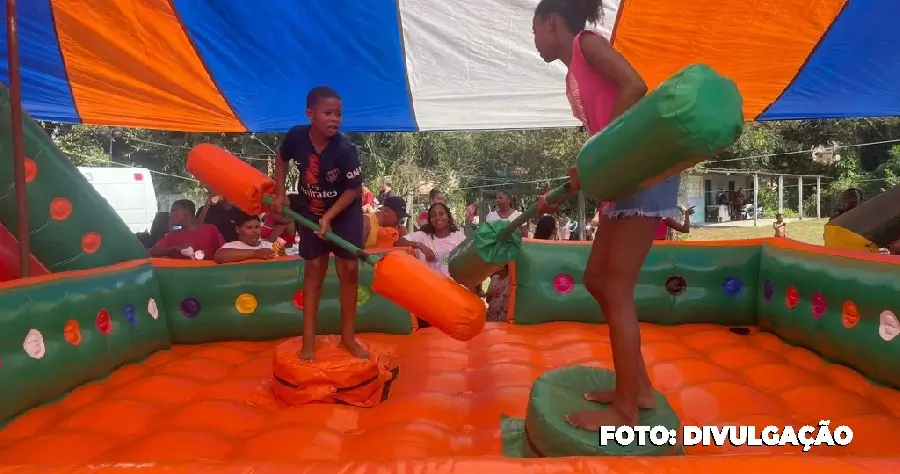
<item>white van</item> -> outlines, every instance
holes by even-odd
[[[104,197],[133,233],[149,231],[152,222],[158,210],[157,200],[150,171],[145,168],[100,168],[78,167],[81,173],[100,195]]]

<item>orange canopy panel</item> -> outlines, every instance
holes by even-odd
[[[437,0],[356,2],[344,9],[326,1],[270,0],[31,0],[18,2],[23,102],[37,120],[189,131],[280,132],[306,122],[306,93],[315,86],[326,85],[338,90],[344,101],[344,129],[351,132],[549,128],[577,125],[565,95],[565,66],[558,62],[548,66],[539,57],[532,42],[531,23],[537,1]],[[689,64],[704,64],[735,81],[743,95],[747,120],[900,116],[900,95],[894,81],[900,74],[895,45],[900,43],[900,2],[892,0],[603,0],[603,19],[594,27],[625,55],[651,88]],[[0,81],[8,80],[6,68],[0,68]]]

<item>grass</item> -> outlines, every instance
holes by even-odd
[[[707,241],[748,239],[773,236],[772,220],[761,220],[758,227],[708,227],[693,227],[685,240],[703,240]],[[801,220],[787,219],[787,237],[791,239],[817,245],[823,245],[823,228],[828,219],[805,219]]]

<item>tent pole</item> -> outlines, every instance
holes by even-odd
[[[17,223],[21,277],[30,277],[30,235],[27,200],[26,185],[25,151],[23,133],[23,116],[21,100],[21,83],[19,51],[17,40],[17,25],[16,0],[6,0],[6,18],[7,28],[9,84],[13,150],[14,156],[14,183],[17,211]]]

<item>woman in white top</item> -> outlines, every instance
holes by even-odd
[[[394,247],[411,247],[415,249],[417,258],[425,261],[435,270],[449,277],[448,259],[451,252],[465,240],[465,234],[457,226],[447,205],[442,202],[438,202],[431,205],[428,211],[428,221],[420,230],[407,235],[395,242]]]
[[[226,243],[215,252],[214,259],[216,263],[233,263],[253,259],[270,259],[275,258],[274,243],[261,239],[261,224],[259,216],[242,214],[235,221],[238,240]]]
[[[485,218],[486,222],[501,220],[509,222],[515,219],[521,215],[521,213],[512,207],[512,198],[506,191],[500,191],[497,195],[496,201],[497,203],[497,210],[489,213]],[[527,236],[528,223],[526,222],[521,225],[522,236]]]

